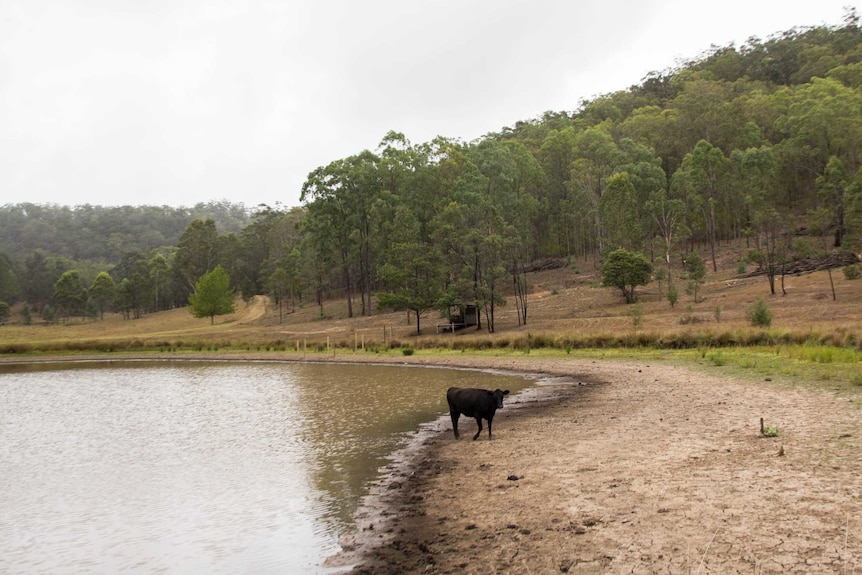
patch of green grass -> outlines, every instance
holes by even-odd
[[[712,362],[713,365],[718,366],[725,366],[728,360],[727,355],[720,351],[716,351],[718,352],[713,352],[708,355],[708,359]]]

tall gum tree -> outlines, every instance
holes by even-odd
[[[799,195],[808,195],[817,188],[816,180],[825,170],[831,158],[839,159],[847,172],[853,174],[860,168],[860,157],[862,153],[862,93],[858,90],[847,87],[837,80],[829,78],[814,78],[810,83],[798,88],[793,95],[786,114],[776,121],[777,127],[786,135],[779,148],[783,166],[794,176],[790,183],[795,183]],[[838,219],[839,213],[833,216]]]
[[[378,168],[379,157],[367,150],[359,154],[329,164],[312,171],[303,185],[300,200],[305,203],[310,217],[316,219],[318,224],[313,229],[330,237],[339,256],[346,293],[349,318],[354,316],[353,301],[354,289],[358,287],[361,300],[361,314],[370,314],[372,310],[372,269],[375,255],[372,251],[372,210],[382,186]],[[322,243],[330,240],[318,235],[317,240]]]
[[[663,257],[667,270],[667,276],[668,286],[673,286],[673,277],[671,261],[671,253],[677,244],[684,239],[687,233],[687,229],[684,224],[685,206],[681,200],[668,197],[667,192],[663,189],[657,189],[651,194],[646,206],[646,210],[650,215],[653,221],[662,245]]]
[[[691,229],[703,229],[704,238],[709,247],[713,272],[717,271],[716,250],[719,217],[718,208],[723,204],[721,200],[722,194],[726,193],[728,176],[727,160],[722,151],[705,140],[701,140],[690,154],[688,154],[674,176],[673,185],[685,199]]]
[[[174,267],[175,271],[189,293],[194,287],[195,282],[205,273],[213,269],[218,262],[218,233],[215,221],[211,218],[199,218],[192,221],[183,233],[179,241]]]
[[[592,227],[592,236],[596,238],[598,251],[603,254],[605,233],[599,206],[600,199],[603,193],[606,180],[614,171],[615,166],[620,163],[621,155],[620,150],[608,131],[609,125],[605,124],[582,131],[576,136],[573,147],[574,160],[572,166],[571,183],[581,209],[590,215]]]

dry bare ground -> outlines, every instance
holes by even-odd
[[[435,359],[435,363],[536,372],[566,376],[509,401],[495,419],[494,440],[454,440],[449,423],[438,422],[375,489],[359,519],[357,537],[345,542],[345,553],[337,559],[352,565],[355,573],[672,573],[862,573],[862,447],[858,395],[793,387],[777,381],[747,382],[660,364],[608,363],[587,360]],[[779,436],[771,439],[760,434],[760,418],[779,429]]]

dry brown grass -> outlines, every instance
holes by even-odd
[[[208,319],[194,319],[186,308],[151,314],[136,320],[124,320],[119,314],[109,315],[102,321],[75,320],[65,325],[8,325],[0,327],[0,349],[7,352],[39,349],[115,351],[153,347],[164,349],[290,349],[297,345],[311,347],[329,344],[344,347],[389,345],[393,343],[418,347],[539,347],[550,345],[566,347],[654,344],[667,346],[668,342],[720,345],[758,341],[765,331],[750,326],[745,313],[760,297],[765,298],[774,318],[769,335],[787,338],[788,342],[808,341],[855,347],[862,347],[862,280],[847,280],[840,270],[833,270],[837,299],[833,301],[826,271],[784,278],[787,295],[770,295],[766,277],[740,278],[736,273],[736,248],[723,254],[718,273],[709,272],[696,304],[679,280],[680,300],[672,309],[655,282],[639,289],[640,325],[635,329],[631,305],[626,305],[618,290],[600,286],[601,276],[590,260],[575,262],[581,273],[565,268],[531,274],[528,325],[518,326],[514,304],[497,308],[496,333],[471,329],[452,334],[436,334],[435,325],[443,320],[431,313],[422,318],[422,336],[417,336],[406,312],[384,313],[348,319],[344,300],[327,301],[322,308],[309,303],[286,315],[280,324],[277,310],[264,295],[248,303],[240,302],[235,315],[217,317],[213,326]]]

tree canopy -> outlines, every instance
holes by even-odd
[[[213,270],[204,274],[195,284],[195,290],[189,297],[190,310],[193,316],[197,318],[209,317],[213,325],[215,315],[226,315],[234,312],[236,308],[234,291],[230,287],[230,280],[226,271],[218,264]]]
[[[469,142],[441,137],[417,145],[398,132],[387,132],[377,145],[330,161],[311,171],[302,187],[301,206],[290,208],[260,206],[253,210],[220,202],[190,208],[0,205],[0,299],[25,302],[36,313],[48,306],[63,310],[76,304],[54,288],[65,272],[76,271],[82,286],[91,286],[99,273],[108,272],[117,289],[112,308],[131,316],[188,304],[199,279],[219,265],[236,294],[270,293],[279,301],[344,299],[350,316],[372,314],[378,305],[408,310],[419,318],[427,311],[465,302],[482,309],[483,328],[494,331],[496,310],[514,297],[520,323],[526,323],[528,304],[523,276],[527,263],[548,258],[580,258],[600,268],[619,249],[664,263],[670,288],[685,256],[699,251],[715,272],[717,245],[743,238],[752,245],[751,260],[766,270],[773,290],[776,271],[793,255],[792,236],[816,215],[819,230],[831,237],[834,250],[858,250],[862,243],[862,35],[855,10],[849,10],[840,24],[796,28],[736,45],[716,46],[675,68],[649,73],[640,84],[524,120]]]
[[[636,287],[648,284],[652,276],[653,266],[643,255],[623,249],[619,249],[609,253],[602,267],[603,285],[619,288],[624,296],[627,303],[633,303],[637,300],[635,292]]]

